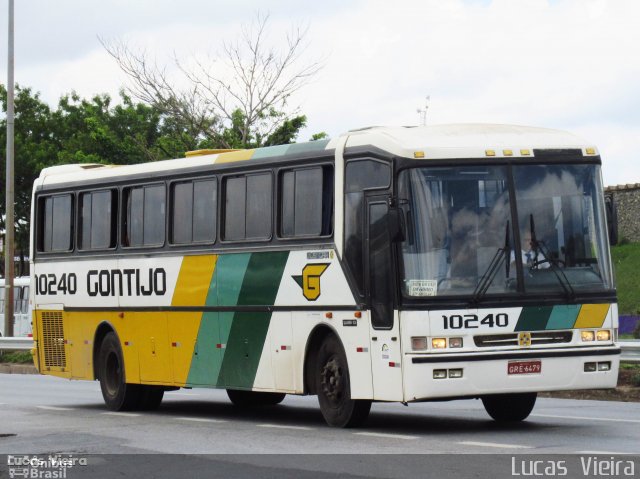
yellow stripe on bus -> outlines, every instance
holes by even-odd
[[[214,271],[217,260],[217,255],[205,255],[201,256],[186,256],[183,258],[172,301],[172,306],[204,306],[209,291],[209,287]]]
[[[203,312],[172,312],[167,315],[167,324],[170,341],[169,347],[171,359],[173,366],[173,384],[181,386],[185,386],[190,367],[194,348]],[[172,301],[172,306],[205,306],[209,288],[215,269],[218,257],[217,255],[201,255],[199,256],[187,256],[183,258]]]
[[[610,304],[583,304],[575,323],[574,328],[593,328],[602,327],[610,307]]]
[[[248,160],[254,155],[255,149],[251,149],[249,150],[242,150],[219,154],[213,163],[217,164]]]

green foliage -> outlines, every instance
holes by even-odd
[[[218,120],[212,117],[203,119],[196,125],[181,117],[171,115],[145,103],[135,103],[122,91],[120,104],[113,105],[109,95],[97,95],[89,99],[84,99],[74,92],[61,97],[56,107],[52,108],[41,100],[39,94],[30,89],[17,86],[15,97],[15,186],[16,254],[28,255],[31,190],[33,183],[43,168],[56,165],[77,163],[129,164],[183,157],[186,151],[204,148],[250,148],[291,143],[306,124],[306,116],[299,116],[288,119],[283,113],[272,109],[262,120],[276,125],[266,137],[243,137],[246,116],[239,109],[234,112],[232,124],[212,134],[201,134],[206,129],[214,130]],[[6,117],[0,120],[0,145],[6,145]],[[0,182],[5,185],[5,149],[1,148],[2,165],[0,173]],[[0,189],[0,219],[5,214],[5,188]],[[0,84],[0,100],[6,112],[7,89]]]
[[[3,353],[0,357],[0,362],[6,363],[27,364],[33,364],[33,359],[30,352],[26,351],[20,351],[16,352]]]
[[[640,243],[629,243],[612,247],[612,258],[614,266],[616,279],[619,309],[621,314],[627,314],[636,315],[640,314],[640,274],[637,273],[640,271]]]
[[[309,141],[316,141],[328,138],[328,135],[325,131],[313,134]]]

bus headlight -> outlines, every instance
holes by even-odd
[[[597,341],[610,341],[611,337],[611,334],[610,330],[598,330],[596,334],[596,337]]]
[[[452,348],[462,348],[463,346],[463,339],[460,337],[454,337],[449,339],[449,347]]]
[[[581,340],[584,342],[589,342],[594,341],[595,337],[595,335],[594,331],[584,330],[582,331],[581,332]]]
[[[419,350],[426,350],[428,346],[427,339],[426,337],[411,337],[411,340],[412,350],[418,351]]]
[[[447,347],[447,342],[446,338],[432,338],[432,348],[435,349],[443,349]]]

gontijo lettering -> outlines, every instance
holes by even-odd
[[[167,290],[167,279],[166,271],[162,268],[149,268],[145,271],[138,268],[116,269],[88,270],[86,277],[86,291],[89,296],[164,296]],[[78,282],[76,273],[65,273],[59,276],[52,273],[36,275],[35,280],[36,294],[43,295],[73,295],[77,293]]]
[[[91,296],[132,296],[152,296],[150,295],[163,296],[166,292],[166,271],[162,268],[149,268],[146,273],[141,273],[141,269],[130,269],[90,270],[87,274],[87,293]]]

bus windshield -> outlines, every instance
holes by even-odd
[[[512,175],[506,166],[479,166],[414,168],[402,171],[399,178],[399,194],[406,216],[407,230],[406,241],[402,242],[403,294],[409,297],[460,295],[501,294],[523,291],[527,293],[558,293],[573,294],[580,291],[602,291],[612,288],[612,277],[606,242],[604,213],[599,165],[521,165],[512,167]],[[515,191],[515,199],[510,193],[510,183]],[[517,222],[512,221],[517,210]]]

